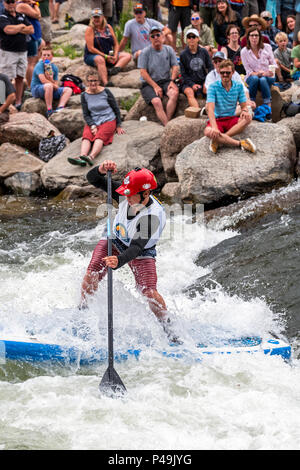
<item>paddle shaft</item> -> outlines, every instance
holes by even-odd
[[[108,323],[108,346],[109,360],[108,362],[109,368],[112,368],[114,363],[113,336],[113,281],[112,268],[108,267]],[[112,190],[111,175],[111,171],[107,171],[107,207],[108,211],[107,230],[108,252],[108,256],[112,256],[112,239],[111,234],[112,212]]]

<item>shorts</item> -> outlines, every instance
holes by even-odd
[[[235,116],[227,116],[229,117],[216,118],[217,125],[219,130],[221,133],[225,133],[233,127],[239,121],[239,117]],[[210,122],[208,120],[207,126],[211,126]]]
[[[90,126],[86,125],[85,126],[83,132],[82,139],[86,139],[90,141],[90,142],[94,142],[97,138],[103,141],[103,145],[108,145],[112,143],[116,128],[116,120],[112,120],[114,121],[109,121],[104,123],[97,126],[97,132],[95,136],[93,135],[91,131]]]
[[[42,84],[32,87],[31,90],[32,96],[35,98],[39,98],[43,99],[44,97],[44,85]],[[53,99],[57,100],[60,99],[61,96],[64,90],[64,87],[59,87],[59,88],[53,91]]]
[[[173,33],[177,32],[178,24],[180,23],[182,31],[188,26],[190,25],[191,11],[191,10],[190,6],[182,7],[176,7],[172,6],[169,10],[168,17],[168,27],[170,28]]]
[[[141,92],[142,96],[146,103],[147,104],[151,104],[151,102],[153,98],[157,98],[157,96],[152,86],[147,83],[142,85]],[[163,91],[163,95],[166,95],[171,80],[162,80],[157,82],[157,84],[161,87]]]
[[[38,40],[31,39],[27,44],[27,49],[28,55],[26,56],[30,57],[34,57],[38,55],[38,49],[42,41],[42,39],[38,39]]]
[[[25,77],[26,73],[27,65],[27,51],[23,52],[13,52],[7,51],[0,49],[0,72],[5,74],[9,77],[10,81],[18,76],[21,77]]]
[[[97,67],[96,66],[94,62],[95,58],[100,54],[93,54],[89,53],[84,56],[84,62],[88,65],[93,67]],[[111,68],[115,66],[115,64],[110,63],[106,62],[106,66],[107,68]]]
[[[111,18],[113,15],[113,2],[110,0],[98,0],[97,4],[97,8],[101,9],[103,11],[103,15],[107,18]]]
[[[142,293],[148,289],[157,290],[157,283],[156,262],[155,258],[151,257],[143,258],[139,257],[129,262],[128,264],[134,275],[137,289]],[[106,274],[107,268],[103,260],[103,258],[107,256],[107,246],[108,244],[106,239],[102,239],[96,246],[92,255],[92,257],[87,270],[91,272],[97,272],[99,276],[98,280],[101,281]],[[112,241],[112,256],[119,256],[120,252]]]
[[[55,3],[57,3],[61,4],[65,2],[67,0],[55,0]]]

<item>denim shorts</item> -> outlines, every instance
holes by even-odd
[[[31,39],[27,44],[27,56],[30,57],[34,57],[38,55],[38,49],[41,43],[42,39],[38,39],[38,40]]]
[[[37,85],[32,88],[31,89],[32,96],[35,98],[44,98],[44,85],[42,84],[38,85]],[[53,91],[53,98],[57,100],[58,99],[60,98],[64,90],[64,87],[59,87],[58,89]]]
[[[97,58],[97,54],[86,54],[84,57],[84,62],[88,65],[94,67],[95,67],[94,60],[96,56]]]

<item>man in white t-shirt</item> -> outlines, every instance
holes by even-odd
[[[126,22],[123,37],[120,43],[120,51],[124,50],[129,38],[131,43],[131,51],[134,59],[136,60],[141,52],[141,50],[150,45],[151,45],[150,37],[149,36],[151,28],[155,26],[159,28],[162,31],[164,44],[171,45],[172,43],[172,35],[170,30],[162,24],[156,20],[151,18],[146,18],[146,12],[145,8],[142,3],[137,3],[134,7],[134,12],[135,18],[132,19]]]

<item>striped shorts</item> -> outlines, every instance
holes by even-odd
[[[128,263],[134,275],[137,289],[142,293],[150,289],[153,290],[157,290],[157,284],[156,261],[154,257],[145,258],[136,258]],[[99,276],[99,282],[103,279],[107,272],[107,268],[102,258],[107,257],[108,247],[107,239],[99,241],[95,248],[90,262],[88,267],[88,271],[93,272],[97,272]],[[112,243],[112,255],[116,256],[120,254],[119,250]]]

